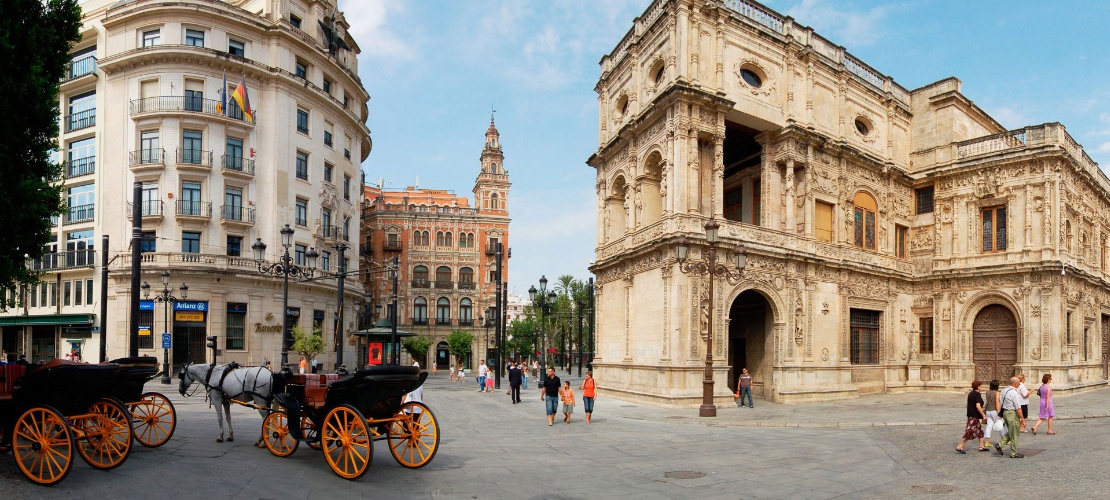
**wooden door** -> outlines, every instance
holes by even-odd
[[[985,381],[996,380],[1003,382],[1014,374],[1014,366],[1017,361],[1017,324],[1013,314],[1002,305],[990,305],[985,307],[976,315],[973,325],[973,361],[975,365],[975,375],[977,379]]]

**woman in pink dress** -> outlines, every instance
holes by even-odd
[[[1039,418],[1032,430],[1033,435],[1036,435],[1038,427],[1043,422],[1047,420],[1047,434],[1051,435],[1055,434],[1052,425],[1055,415],[1050,384],[1052,378],[1052,374],[1044,374],[1042,378],[1042,384],[1038,391],[1040,401]]]

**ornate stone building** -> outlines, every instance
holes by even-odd
[[[496,345],[493,327],[486,327],[487,308],[495,305],[496,286],[495,271],[496,244],[501,243],[506,252],[502,260],[501,284],[507,283],[509,265],[508,250],[509,222],[508,197],[511,186],[497,129],[491,118],[480,157],[480,168],[473,187],[474,205],[465,197],[444,189],[422,189],[410,186],[403,189],[387,189],[377,186],[364,186],[362,206],[363,269],[379,269],[397,257],[400,270],[397,298],[398,328],[427,336],[434,341],[429,353],[439,369],[448,369],[453,362],[448,353],[446,338],[454,329],[468,331],[474,335],[472,355],[462,363],[468,368],[491,356],[488,352]],[[367,273],[363,278],[372,315],[381,306],[380,316],[388,318],[393,284],[384,273]]]
[[[596,250],[598,346],[595,368],[600,385],[619,396],[681,406],[700,402],[708,323],[713,321],[715,399],[728,402],[740,367],[752,370],[756,395],[777,402],[848,397],[867,392],[966,387],[971,380],[1052,373],[1058,391],[1106,385],[1110,299],[1108,259],[1110,180],[1058,122],[1007,130],[963,94],[959,80],[950,78],[913,90],[906,89],[805,26],[749,0],[655,0],[600,65],[598,150],[587,162],[597,170],[598,229]],[[748,261],[737,284],[715,279],[715,308],[708,312],[709,280],[679,271],[674,244],[681,235],[691,241],[690,259],[698,259],[706,241],[703,226],[711,219],[720,223],[723,255],[744,247]]]

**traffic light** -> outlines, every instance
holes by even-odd
[[[210,336],[206,337],[207,341],[208,341],[207,346],[209,348],[215,349],[217,346],[216,342],[218,337],[214,336]]]

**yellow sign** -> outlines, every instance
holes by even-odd
[[[150,336],[151,334],[151,330],[147,329],[140,329],[139,331],[139,335],[142,336]]]
[[[175,314],[175,321],[204,322],[204,312],[178,311]]]

